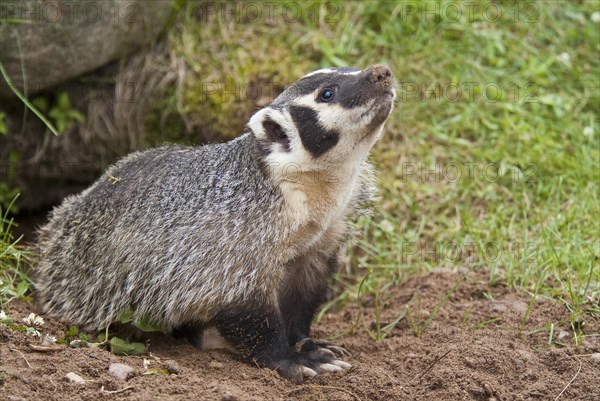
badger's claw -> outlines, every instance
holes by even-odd
[[[348,363],[323,354],[317,350],[307,352],[294,352],[289,359],[283,360],[274,365],[282,376],[286,377],[294,382],[299,383],[305,379],[310,378],[322,373],[339,372],[348,369],[352,366]]]
[[[353,366],[349,363],[345,362],[341,360],[334,360],[332,363],[338,366],[343,369],[348,369],[352,367]]]
[[[317,375],[317,372],[314,370],[305,366],[302,366],[301,368],[302,376],[305,377],[313,377]]]
[[[319,366],[319,369],[324,372],[334,372],[341,371],[344,369],[342,368],[336,364],[332,363],[324,363]]]
[[[315,340],[311,338],[304,338],[296,343],[296,349],[300,352],[307,353],[316,351],[325,356],[332,357],[351,356],[350,352],[344,348],[339,346],[334,345],[324,341],[319,340]]]

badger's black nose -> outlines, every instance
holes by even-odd
[[[391,70],[388,66],[379,64],[378,65],[374,65],[368,68],[370,74],[369,78],[372,83],[391,83],[392,78],[392,74]]]

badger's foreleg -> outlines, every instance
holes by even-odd
[[[298,352],[289,344],[286,332],[285,323],[277,307],[261,301],[257,301],[256,305],[232,307],[220,313],[212,322],[226,341],[234,346],[244,357],[260,366],[275,369],[283,376],[295,382],[301,382],[304,377],[310,377],[322,372],[338,371],[350,367],[349,364],[318,352]]]
[[[351,355],[348,351],[341,347],[330,344],[324,341],[318,341],[310,338],[310,325],[319,307],[327,300],[329,283],[338,266],[338,258],[337,253],[328,257],[317,255],[305,256],[294,261],[289,267],[287,280],[279,296],[280,311],[285,323],[288,343],[293,346],[299,351],[306,353],[316,352],[333,357],[335,355]]]

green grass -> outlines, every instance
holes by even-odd
[[[0,310],[2,310],[4,305],[13,299],[20,298],[30,300],[31,298],[26,295],[32,286],[29,270],[31,263],[30,253],[18,245],[18,240],[14,239],[11,232],[14,222],[9,213],[12,204],[3,212],[1,205],[0,208]]]
[[[384,18],[392,13],[383,6],[366,12],[381,13],[375,25],[342,33],[365,43],[360,47],[376,50],[370,62],[384,60],[391,64],[400,83],[400,103],[388,126],[388,136],[376,147],[373,158],[381,172],[383,199],[375,219],[363,222],[368,236],[358,243],[363,252],[356,265],[369,271],[379,269],[381,283],[412,273],[440,267],[484,268],[492,272],[492,279],[562,299],[572,310],[573,319],[580,317],[585,307],[596,304],[600,295],[599,242],[599,123],[599,25],[590,20],[592,13],[600,10],[600,3],[538,2],[539,17],[536,23],[515,23],[508,18],[494,24],[485,21],[454,23],[412,23]],[[446,91],[435,91],[435,83],[473,88],[473,93],[457,101]],[[486,98],[477,89],[502,88]],[[413,92],[415,83],[421,90],[430,90],[421,97]],[[352,49],[339,49],[347,55]],[[454,180],[457,170],[463,174]]]
[[[355,225],[363,234],[352,249],[350,262],[340,277],[349,291],[337,298],[346,302],[367,294],[378,295],[408,276],[440,267],[490,270],[492,284],[499,282],[529,291],[533,299],[543,294],[563,301],[571,309],[572,324],[589,311],[600,317],[597,305],[600,294],[599,192],[600,170],[600,26],[591,17],[600,13],[599,1],[480,2],[472,9],[443,0],[419,5],[413,2],[280,2],[270,18],[265,5],[260,19],[254,18],[249,6],[239,5],[235,14],[208,13],[196,3],[185,5],[168,37],[173,59],[179,61],[181,79],[169,98],[156,101],[156,116],[173,123],[174,130],[194,129],[199,142],[220,133],[226,137],[238,136],[250,115],[268,98],[305,73],[319,67],[348,65],[361,68],[374,63],[389,63],[395,74],[399,98],[383,139],[375,148],[371,157],[380,172],[382,199],[376,206],[373,218],[363,218]],[[386,331],[378,325],[374,337],[382,338]],[[260,93],[248,94],[248,85],[255,85]],[[285,19],[281,10],[293,11]],[[456,18],[458,8],[463,17]]]

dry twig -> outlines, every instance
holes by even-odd
[[[433,367],[436,364],[443,358],[448,355],[451,351],[451,349],[445,353],[432,362],[427,368],[427,369],[420,374],[414,377],[409,383],[411,383],[416,380],[419,379],[428,373]]]
[[[14,351],[18,352],[25,361],[27,365],[31,370],[32,367],[30,363],[29,363],[27,359],[21,351],[17,349],[13,348],[8,348],[12,351]]]
[[[133,386],[129,386],[119,390],[114,390],[112,391],[108,390],[104,390],[104,386],[102,386],[100,390],[100,393],[105,394],[116,394],[131,390],[135,389],[134,388]]]
[[[583,364],[580,359],[575,356],[574,356],[579,362],[579,368],[577,372],[573,377],[567,384],[554,400],[554,401],[558,400],[561,396],[567,389],[569,387],[579,374],[581,370]]]

